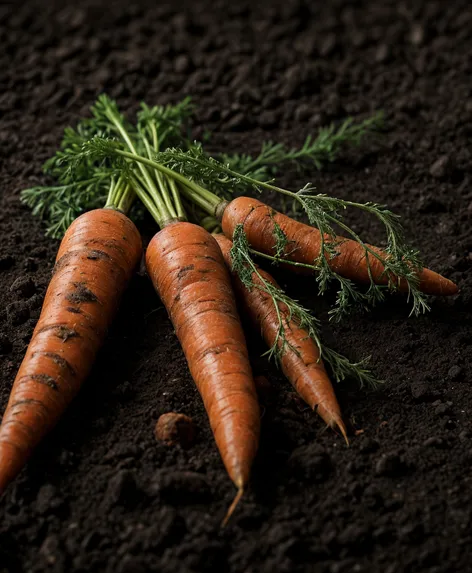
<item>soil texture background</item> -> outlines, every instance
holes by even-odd
[[[266,376],[271,386],[263,395],[262,439],[251,487],[227,528],[219,524],[235,492],[214,445],[205,412],[166,314],[146,275],[136,274],[90,378],[56,430],[47,439],[0,502],[0,572],[109,572],[352,573],[472,572],[471,389],[472,247],[472,8],[467,0],[435,1],[226,2],[222,0],[183,2],[30,1],[0,5],[0,409],[4,406],[39,313],[59,243],[44,237],[44,226],[19,202],[19,190],[44,181],[40,166],[56,149],[64,128],[85,114],[99,93],[107,91],[127,113],[135,111],[140,100],[163,104],[191,95],[199,108],[193,127],[195,138],[211,132],[210,146],[219,151],[257,152],[264,138],[300,145],[306,135],[350,115],[361,118],[384,109],[387,128],[382,138],[348,152],[326,170],[305,175],[287,171],[280,183],[297,190],[309,179],[323,192],[350,199],[386,203],[402,216],[408,239],[421,250],[425,263],[460,284],[460,295],[448,300],[431,300],[431,314],[410,319],[404,299],[391,297],[373,313],[325,327],[325,340],[354,360],[371,354],[373,370],[386,382],[378,392],[360,391],[349,383],[336,388],[352,433],[350,448],[302,406],[277,370],[259,357],[264,347],[251,338],[254,373]],[[160,414],[174,410],[192,416],[198,432],[196,444],[186,451],[156,443],[152,430]],[[313,279],[293,280],[279,272],[278,278],[307,305],[317,306]],[[381,231],[366,218],[353,214],[349,222],[372,243],[382,243]],[[154,229],[149,221],[143,231],[148,240]]]

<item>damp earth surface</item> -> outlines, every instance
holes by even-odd
[[[385,203],[402,216],[407,238],[422,252],[424,263],[459,283],[460,295],[448,300],[431,299],[431,313],[414,319],[403,297],[390,297],[372,313],[354,316],[337,325],[328,325],[328,302],[319,303],[314,279],[293,279],[278,270],[277,280],[323,319],[325,341],[354,360],[371,355],[371,367],[385,383],[373,393],[344,382],[336,388],[351,434],[350,448],[301,403],[281,374],[261,356],[264,349],[254,332],[249,339],[263,410],[261,443],[250,489],[225,530],[219,525],[235,493],[215,447],[201,401],[163,307],[144,273],[136,273],[90,377],[58,427],[53,431],[0,502],[0,572],[109,572],[352,573],[465,572],[470,570],[472,507],[471,463],[472,191],[472,10],[467,0],[437,1],[226,2],[222,0],[184,2],[74,1],[29,1],[0,5],[0,406],[2,410],[36,322],[59,244],[44,236],[44,227],[19,200],[19,190],[44,181],[40,165],[57,149],[63,129],[85,115],[99,92],[108,92],[128,114],[136,112],[139,102],[174,103],[190,94],[199,110],[191,127],[195,138],[208,138],[213,151],[256,153],[265,138],[299,146],[308,134],[348,116],[362,118],[382,109],[387,125],[382,136],[346,152],[328,169],[301,174],[287,168],[279,182],[295,191],[309,180],[322,192],[347,199]],[[191,416],[196,433],[192,447],[169,446],[154,439],[155,422],[167,411]],[[373,243],[383,244],[381,230],[369,219],[355,212],[347,215],[355,230]],[[139,223],[147,242],[155,230],[150,219]]]

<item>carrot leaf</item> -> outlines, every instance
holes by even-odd
[[[47,220],[48,224],[46,234],[53,238],[61,238],[74,219],[87,209],[91,209],[103,206],[109,190],[109,179],[107,174],[96,174],[89,178],[78,182],[73,181],[53,186],[37,186],[21,191],[21,201],[32,209],[33,214]]]
[[[248,154],[221,154],[217,156],[220,161],[228,166],[233,170],[258,180],[266,181],[275,175],[283,165],[293,164],[300,169],[305,169],[314,166],[319,170],[336,160],[343,149],[347,146],[358,146],[365,138],[381,129],[383,125],[383,113],[379,112],[363,121],[356,124],[349,116],[338,128],[334,123],[321,129],[316,136],[308,135],[303,144],[299,147],[288,148],[282,144],[269,141],[263,143],[260,153],[255,157]]]

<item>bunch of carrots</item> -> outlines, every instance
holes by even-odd
[[[336,381],[353,376],[362,384],[375,384],[375,379],[363,361],[355,364],[320,342],[318,319],[281,289],[271,275],[256,263],[268,261],[294,272],[314,274],[321,295],[335,282],[338,292],[330,317],[338,320],[355,305],[366,308],[384,299],[386,291],[407,292],[415,315],[428,309],[425,295],[451,295],[457,292],[455,283],[423,267],[416,252],[405,243],[398,217],[382,206],[371,203],[362,204],[318,194],[308,185],[296,192],[276,186],[274,178],[283,164],[318,168],[335,159],[344,145],[357,144],[380,125],[379,115],[357,124],[348,119],[340,127],[328,127],[296,149],[269,142],[263,145],[259,156],[211,154],[187,136],[186,125],[194,110],[188,98],[175,106],[142,106],[135,123],[128,122],[112,99],[102,94],[92,108],[92,117],[82,120],[75,129],[67,128],[59,151],[45,165],[45,172],[58,183],[24,190],[21,199],[48,222],[48,235],[62,238],[53,273],[36,328],[13,385],[0,428],[0,495],[20,472],[34,448],[55,425],[87,377],[143,251],[141,236],[132,218],[139,221],[142,206],[151,214],[160,229],[146,248],[146,270],[168,312],[208,414],[210,424],[226,470],[238,491],[225,519],[229,518],[248,484],[252,464],[259,444],[260,412],[239,312],[244,312],[261,333],[269,352],[300,396],[331,427],[338,430],[347,441],[346,428],[325,364]],[[386,230],[386,246],[383,250],[365,242],[347,225],[340,213],[348,209],[359,209],[379,219]],[[292,213],[306,215],[309,225],[277,211],[253,196],[263,191],[290,200]]]

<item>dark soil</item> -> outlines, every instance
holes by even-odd
[[[85,114],[96,96],[105,89],[127,111],[135,110],[140,100],[166,104],[191,93],[200,110],[194,129],[195,137],[212,131],[211,146],[221,151],[256,151],[267,137],[294,144],[322,126],[350,115],[366,117],[374,110],[385,109],[388,129],[381,141],[348,153],[327,170],[308,174],[319,190],[343,197],[387,203],[402,215],[408,237],[420,248],[428,265],[460,283],[461,294],[450,300],[432,300],[431,314],[410,320],[403,299],[391,299],[374,313],[326,329],[326,340],[354,359],[371,354],[373,368],[387,383],[375,394],[340,385],[338,394],[352,429],[349,449],[298,401],[283,378],[259,356],[262,348],[252,341],[255,373],[270,380],[263,384],[263,437],[250,489],[226,530],[219,524],[235,492],[214,445],[203,408],[166,314],[147,277],[136,275],[92,375],[59,427],[53,432],[0,502],[0,572],[184,572],[229,571],[233,573],[471,572],[472,522],[471,442],[472,214],[472,11],[468,1],[340,1],[226,2],[222,0],[162,3],[158,2],[43,0],[1,4],[0,9],[0,369],[0,408],[4,405],[39,312],[58,244],[45,238],[43,225],[19,201],[19,190],[41,181],[41,164],[57,147],[63,128]],[[160,415],[171,410],[191,416],[198,431],[196,445],[186,450],[156,442],[153,429]],[[307,280],[287,284],[307,304],[314,304],[313,283]],[[361,216],[351,222],[373,242],[381,242],[379,230]],[[287,173],[282,182],[296,189],[305,182],[301,175]]]

